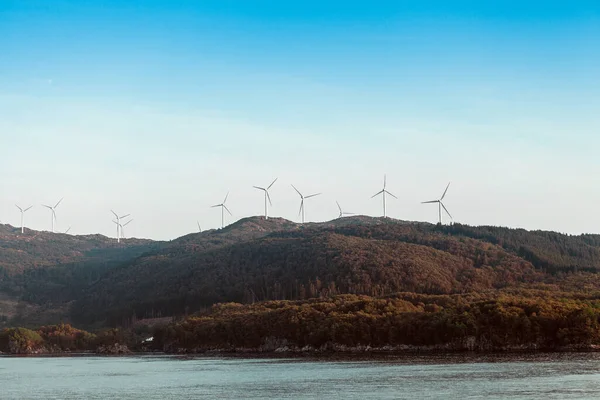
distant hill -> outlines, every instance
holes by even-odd
[[[112,267],[134,259],[147,252],[160,248],[163,243],[139,239],[126,239],[118,243],[114,239],[99,235],[71,235],[37,231],[26,229],[22,235],[20,229],[9,225],[0,225],[0,327],[3,319],[30,320],[41,321],[68,318],[68,303],[79,297],[84,290]]]
[[[127,325],[136,319],[183,315],[207,308],[218,301],[249,303],[266,300],[299,300],[343,294],[365,295],[379,297],[405,292],[433,295],[460,294],[512,288],[533,288],[545,290],[597,291],[600,287],[600,235],[563,235],[557,233],[493,227],[474,227],[457,224],[447,226],[360,216],[354,216],[321,223],[298,224],[279,218],[252,217],[243,219],[223,229],[190,234],[169,242],[154,242],[129,239],[118,245],[113,240],[98,235],[77,237],[43,232],[29,232],[21,239],[15,227],[0,227],[0,262],[4,270],[0,284],[0,319],[3,305],[18,300],[26,304],[18,320],[33,324],[32,316],[49,323],[60,317],[82,326]]]
[[[127,319],[181,314],[198,310],[218,302],[246,302],[289,299],[294,300],[345,293],[382,296],[401,291],[431,294],[448,294],[556,282],[556,273],[572,273],[574,264],[582,270],[595,272],[600,261],[594,237],[580,237],[488,227],[478,228],[459,225],[444,226],[359,216],[339,219],[324,223],[299,225],[281,219],[247,218],[222,230],[190,235],[174,241],[158,252],[144,255],[122,268],[112,270],[86,291],[85,296],[73,304],[72,315],[75,320],[84,324],[102,321],[112,324],[126,323]],[[565,261],[564,254],[571,254],[571,260]]]
[[[21,273],[29,269],[78,262],[93,259],[107,261],[114,259],[130,258],[132,253],[139,253],[140,249],[146,250],[154,241],[143,239],[124,239],[118,244],[115,239],[100,235],[73,235],[43,231],[36,231],[28,229],[22,234],[20,228],[0,224],[0,276]]]

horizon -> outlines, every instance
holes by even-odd
[[[581,234],[600,232],[600,215],[594,211],[600,200],[600,187],[593,184],[600,171],[594,150],[599,146],[600,59],[600,4],[589,2],[507,2],[491,5],[473,1],[430,2],[426,4],[400,4],[388,0],[365,4],[335,1],[276,4],[261,1],[251,4],[211,0],[198,4],[192,1],[94,2],[10,0],[0,3],[0,119],[0,136],[3,144],[0,222],[20,227],[20,213],[14,205],[35,207],[24,215],[27,229],[50,230],[50,213],[40,205],[64,200],[57,209],[57,232],[72,227],[70,234],[114,234],[111,210],[133,217],[126,236],[166,241],[197,231],[196,220],[207,230],[221,226],[221,212],[210,208],[230,193],[225,225],[264,211],[264,195],[251,186],[265,186],[278,177],[270,192],[273,216],[297,222],[300,201],[291,184],[305,194],[324,192],[306,203],[306,222],[324,222],[338,215],[337,200],[345,211],[375,216],[382,214],[381,198],[370,199],[382,186],[387,173],[387,189],[399,199],[387,199],[388,216],[398,220],[437,223],[436,207],[419,203],[439,198],[448,182],[452,182],[444,202],[457,223]]]

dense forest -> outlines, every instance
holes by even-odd
[[[573,236],[500,228],[434,225],[364,217],[352,217],[321,224],[296,225],[280,219],[247,218],[221,231],[189,235],[152,254],[144,255],[125,267],[109,271],[72,305],[73,321],[86,325],[101,322],[110,325],[122,325],[132,318],[183,315],[207,308],[218,302],[248,303],[272,300],[299,300],[343,294],[359,294],[371,296],[386,296],[400,291],[430,294],[452,294],[510,287],[531,287],[552,284],[562,289],[577,290],[580,283],[593,289],[598,287],[595,272],[600,262],[600,255],[595,236]]]
[[[462,296],[511,290],[535,290],[586,295],[600,290],[600,235],[571,236],[557,233],[492,227],[473,227],[457,224],[446,226],[358,216],[343,218],[324,223],[299,225],[279,218],[266,219],[257,217],[243,219],[223,229],[191,234],[166,243],[131,240],[119,245],[103,237],[71,237],[67,235],[31,232],[20,238],[13,227],[0,229],[0,256],[11,253],[14,257],[2,260],[12,267],[0,270],[0,327],[20,325],[27,327],[64,321],[89,329],[102,327],[131,326],[139,319],[162,317],[182,317],[205,312],[217,303],[266,304],[271,301],[305,302],[314,299],[321,301],[341,295],[368,296],[373,299],[390,298],[401,292],[427,296]],[[37,310],[35,319],[32,313],[4,313],[2,307],[15,299],[21,303],[16,308]],[[24,268],[17,268],[20,253],[24,253]]]
[[[35,329],[29,329],[21,327],[0,329],[0,353],[13,354],[39,354],[91,352],[113,354],[134,351],[143,351],[148,349],[144,345],[144,340],[148,338],[150,330],[146,326],[141,326],[136,329],[105,329],[92,333],[75,328],[68,324],[45,326]]]
[[[568,295],[536,291],[501,292],[460,295],[422,295],[411,293],[403,293],[384,298],[350,295],[343,295],[303,301],[273,301],[248,305],[230,303],[214,305],[211,309],[180,321],[155,328],[155,347],[172,352],[201,352],[217,349],[233,351],[283,351],[334,350],[338,351],[375,350],[397,351],[436,350],[465,350],[478,351],[525,350],[591,349],[600,344],[600,301],[597,296],[583,298]]]
[[[0,225],[0,327],[11,324],[36,324],[42,322],[50,323],[68,319],[69,303],[80,297],[83,292],[109,270],[150,252],[160,249],[164,243],[138,239],[126,239],[117,244],[114,239],[99,235],[86,235],[80,236],[28,230],[21,234],[20,229],[7,225]]]
[[[587,295],[555,291],[524,289],[504,289],[464,294],[436,295],[401,293],[378,298],[361,295],[337,295],[300,301],[278,300],[251,304],[221,303],[190,316],[151,325],[134,324],[129,329],[106,329],[90,334],[66,324],[46,326],[37,329],[13,328],[0,330],[0,352],[14,354],[95,351],[162,351],[170,353],[235,352],[369,352],[444,351],[589,350],[600,349],[600,292]]]

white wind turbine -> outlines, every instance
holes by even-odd
[[[215,205],[210,208],[222,207],[221,208],[221,212],[222,222],[221,229],[224,228],[224,210],[226,210],[231,216],[232,214],[225,204],[229,194],[229,192],[228,192],[223,202],[220,204]]]
[[[120,242],[121,232],[121,228],[122,226],[120,222],[122,218],[125,218],[129,216],[131,214],[122,215],[124,216],[118,216],[113,210],[109,210],[112,212],[116,219],[116,221],[112,221],[117,224],[117,240],[118,244]]]
[[[268,219],[268,205],[272,205],[271,198],[270,200],[269,190],[277,180],[279,178],[276,178],[269,186],[265,188],[256,186],[252,186],[255,188],[264,192],[264,197],[265,215],[265,219]]]
[[[120,238],[125,238],[124,231],[124,227],[133,221],[133,220],[134,219],[130,220],[124,224],[122,224],[119,222],[115,220],[113,220],[113,224],[114,222],[117,226],[117,230],[120,231]]]
[[[43,206],[51,210],[51,232],[54,233],[54,227],[56,219],[56,213],[55,211],[59,204],[62,202],[63,198],[61,198],[54,206],[44,205]]]
[[[126,222],[126,223],[121,225],[120,223],[121,233],[121,237],[124,238],[125,238],[125,236],[124,227],[131,223],[134,220],[132,219]]]
[[[305,199],[306,199],[320,195],[321,193],[312,194],[307,196],[303,196],[297,188],[293,185],[292,186],[299,195],[301,199],[301,202],[299,211],[299,215],[301,215],[301,220],[304,225],[305,219],[305,212],[304,203]]]
[[[338,218],[342,218],[345,215],[354,215],[354,213],[347,212],[343,212],[341,207],[339,203],[339,202],[336,201],[337,206],[339,210],[339,214]]]
[[[372,196],[371,198],[373,198],[381,194],[382,194],[383,204],[383,217],[386,218],[386,194],[387,194],[397,199],[397,197],[388,191],[387,192],[386,185],[386,175],[384,175],[384,182],[383,189],[379,192]]]
[[[442,207],[448,216],[452,219],[452,217],[448,210],[446,208],[442,201],[444,198],[447,192],[450,185],[450,183],[448,183],[448,184],[440,199],[436,200],[422,202],[422,204],[425,204],[438,203],[439,217],[439,223],[442,224]]]
[[[24,216],[25,212],[26,212],[33,207],[33,206],[23,209],[23,208],[17,205],[15,206],[20,210],[21,216],[21,232],[23,235],[24,231]]]

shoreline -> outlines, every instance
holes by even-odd
[[[356,351],[325,351],[321,350],[303,351],[266,351],[245,349],[241,350],[235,350],[219,349],[195,352],[179,352],[145,351],[114,354],[98,353],[93,351],[59,352],[20,354],[0,353],[0,358],[54,358],[71,357],[75,358],[90,357],[110,358],[119,357],[143,357],[148,356],[190,359],[195,358],[234,358],[257,359],[323,359],[327,360],[340,359],[358,360],[363,359],[406,358],[437,359],[446,357],[459,358],[512,358],[522,356],[529,358],[534,357],[583,354],[596,355],[600,358],[600,349],[593,348],[534,349],[517,349],[486,351],[456,350],[378,350]]]

